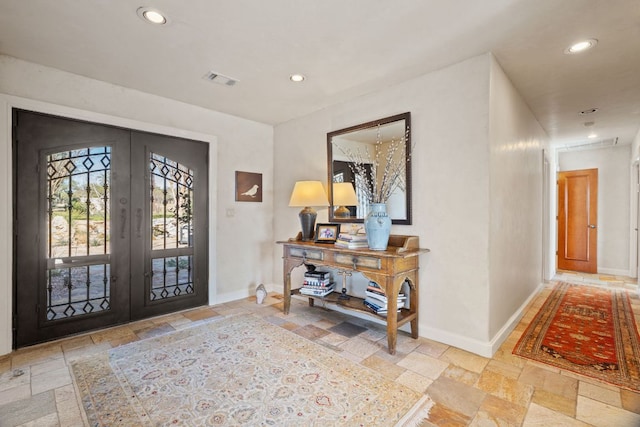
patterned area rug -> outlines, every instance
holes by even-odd
[[[72,362],[71,368],[76,388],[90,426],[152,426],[179,425],[202,426],[237,425],[310,426],[391,426],[400,421],[423,396],[384,377],[376,372],[341,357],[331,350],[253,316],[232,316],[116,348],[101,354]]]
[[[559,283],[554,289],[530,324],[514,349],[513,354],[605,381],[614,385],[640,392],[640,341],[628,293],[622,290],[609,290],[590,286]]]

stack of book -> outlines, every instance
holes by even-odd
[[[304,282],[302,288],[300,288],[300,293],[304,295],[323,297],[333,292],[334,288],[334,284],[331,279],[331,274],[327,271],[319,271],[316,270],[312,271],[308,271],[304,273]]]
[[[336,247],[351,249],[355,249],[368,248],[368,246],[366,234],[352,234],[340,233],[335,243]]]
[[[388,299],[384,292],[376,282],[370,281],[365,293],[366,293],[366,297],[364,301],[364,305],[375,312],[377,314],[382,315],[386,315],[388,310],[387,309]],[[399,293],[397,300],[397,311],[400,312],[401,308],[404,307],[406,300],[406,295]]]

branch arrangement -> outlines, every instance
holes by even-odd
[[[356,177],[355,184],[357,192],[363,195],[368,203],[386,203],[396,189],[405,190],[406,157],[405,148],[409,130],[399,139],[393,138],[386,145],[386,152],[383,148],[384,143],[378,126],[373,158],[371,158],[368,146],[363,150],[359,148],[355,150],[338,146],[339,150],[349,159],[349,167]],[[377,179],[382,159],[385,163],[381,179]],[[400,154],[396,159],[396,153]],[[369,171],[367,165],[371,165]]]

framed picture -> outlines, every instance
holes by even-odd
[[[340,231],[340,224],[334,224],[320,223],[316,225],[315,236],[315,242],[324,243],[333,243],[336,241]]]
[[[235,201],[252,202],[262,202],[262,173],[256,173],[237,171],[235,173]]]

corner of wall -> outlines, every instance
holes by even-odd
[[[0,356],[12,352],[12,321],[13,303],[12,290],[13,286],[12,275],[12,261],[13,241],[12,237],[13,221],[12,203],[1,203],[0,208],[0,251],[3,255],[0,259],[0,272],[2,272],[2,281],[4,285],[0,287]],[[0,92],[0,164],[3,175],[0,181],[0,200],[11,201],[13,192],[12,185],[13,180],[11,163],[12,155],[12,113],[9,103]]]
[[[490,189],[489,296],[490,302],[488,307],[490,319],[488,333],[490,337],[503,334],[521,305],[538,286],[543,276],[543,232],[544,200],[543,151],[548,145],[548,137],[531,110],[503,70],[495,57],[491,54],[489,139],[490,153]],[[514,250],[514,245],[518,245],[518,250]]]

